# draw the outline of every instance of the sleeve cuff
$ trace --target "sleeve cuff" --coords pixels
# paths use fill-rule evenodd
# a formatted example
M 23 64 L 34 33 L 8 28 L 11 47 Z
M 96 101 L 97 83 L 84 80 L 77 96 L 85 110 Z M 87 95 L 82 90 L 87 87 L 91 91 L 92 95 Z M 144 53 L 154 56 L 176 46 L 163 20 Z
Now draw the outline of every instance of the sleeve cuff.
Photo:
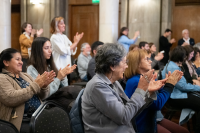
M 154 100 L 157 100 L 157 96 L 155 92 L 154 92 L 150 95 L 149 91 L 147 91 L 149 90 L 145 91 L 141 89 L 137 88 L 135 91 L 135 93 L 139 93 L 142 97 L 144 101 L 146 98 L 150 98 Z

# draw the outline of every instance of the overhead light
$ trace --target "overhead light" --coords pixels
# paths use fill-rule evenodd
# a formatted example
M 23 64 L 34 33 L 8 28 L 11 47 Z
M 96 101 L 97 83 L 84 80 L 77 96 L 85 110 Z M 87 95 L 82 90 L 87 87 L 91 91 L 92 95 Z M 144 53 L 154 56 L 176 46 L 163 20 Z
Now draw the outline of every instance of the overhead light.
M 39 4 L 43 3 L 43 0 L 30 0 L 30 3 L 33 4 Z

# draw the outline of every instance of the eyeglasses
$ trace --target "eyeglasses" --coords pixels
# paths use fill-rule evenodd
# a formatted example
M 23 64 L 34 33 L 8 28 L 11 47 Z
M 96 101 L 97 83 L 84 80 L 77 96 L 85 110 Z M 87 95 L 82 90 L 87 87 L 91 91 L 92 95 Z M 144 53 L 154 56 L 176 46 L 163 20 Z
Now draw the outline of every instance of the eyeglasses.
M 148 57 L 146 57 L 145 59 L 146 61 L 150 61 L 152 60 Z

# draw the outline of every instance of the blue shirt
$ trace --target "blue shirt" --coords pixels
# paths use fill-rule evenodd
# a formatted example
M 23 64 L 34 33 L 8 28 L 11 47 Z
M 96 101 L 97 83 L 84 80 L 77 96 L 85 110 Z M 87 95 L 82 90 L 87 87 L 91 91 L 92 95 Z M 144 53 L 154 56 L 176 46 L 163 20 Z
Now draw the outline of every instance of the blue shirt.
M 119 43 L 124 46 L 124 47 L 127 51 L 128 53 L 130 45 L 135 43 L 137 41 L 137 37 L 135 40 L 131 39 L 130 40 L 127 36 L 123 35 L 118 39 L 118 43 Z
M 173 85 L 170 90 L 169 86 L 165 86 L 159 90 L 157 94 L 157 100 L 154 100 L 152 104 L 147 108 L 139 115 L 136 118 L 136 122 L 137 128 L 140 133 L 145 133 L 146 129 L 144 128 L 147 128 L 153 124 L 150 122 L 154 122 L 156 123 L 156 115 L 158 120 L 159 119 L 160 122 L 163 118 L 163 117 L 160 111 L 169 98 L 173 87 Z M 126 95 L 130 98 L 135 91 L 138 85 L 140 77 L 140 75 L 139 74 L 134 76 L 127 80 L 126 87 L 125 91 Z M 150 115 L 154 115 L 153 120 L 153 121 L 148 120 L 153 118 L 151 117 L 153 116 Z M 155 125 L 155 131 L 156 129 L 156 124 Z M 158 114 L 159 114 L 159 118 L 158 119 Z
M 196 85 L 195 85 L 188 83 L 187 82 L 184 76 L 183 75 L 179 82 L 178 81 L 174 88 L 172 93 L 171 94 L 170 98 L 175 99 L 181 99 L 188 98 L 187 96 L 187 92 L 196 91 L 200 91 L 200 86 Z M 168 65 L 166 63 L 166 65 L 161 73 L 162 73 L 162 79 L 166 78 L 165 77 L 165 74 L 169 72 L 170 70 L 172 74 L 175 70 L 180 70 L 181 72 L 181 70 L 178 66 L 177 64 L 172 61 L 170 61 Z M 166 68 L 167 66 L 167 70 Z

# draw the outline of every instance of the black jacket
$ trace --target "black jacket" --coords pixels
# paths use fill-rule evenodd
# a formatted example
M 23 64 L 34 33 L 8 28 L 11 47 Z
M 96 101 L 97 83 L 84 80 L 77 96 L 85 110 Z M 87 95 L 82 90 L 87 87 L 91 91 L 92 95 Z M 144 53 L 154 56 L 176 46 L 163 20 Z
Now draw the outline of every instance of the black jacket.
M 160 62 L 164 63 L 165 64 L 168 62 L 169 58 L 169 54 L 170 48 L 172 45 L 173 44 L 169 43 L 168 39 L 166 37 L 162 36 L 159 38 L 159 51 L 164 51 L 162 50 L 166 51 L 164 53 L 164 57 Z
M 195 42 L 193 38 L 189 38 L 191 39 L 189 41 L 191 46 L 195 45 Z M 184 38 L 180 39 L 178 42 L 178 45 L 181 46 L 185 41 L 182 39 Z

